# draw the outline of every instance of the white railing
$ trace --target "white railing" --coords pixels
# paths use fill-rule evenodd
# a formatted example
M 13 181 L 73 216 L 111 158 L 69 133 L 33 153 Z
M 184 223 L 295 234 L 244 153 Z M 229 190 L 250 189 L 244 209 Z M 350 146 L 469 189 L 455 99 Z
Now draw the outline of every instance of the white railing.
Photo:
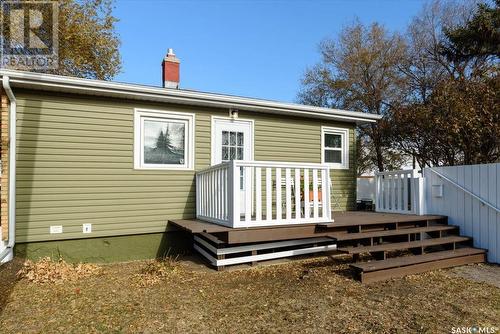
M 234 160 L 210 167 L 196 174 L 196 202 L 197 218 L 230 227 L 246 227 L 269 226 L 328 222 L 332 221 L 331 216 L 330 185 L 329 166 L 320 164 L 277 162 L 245 161 Z
M 376 211 L 381 212 L 410 214 L 423 214 L 424 206 L 423 179 L 416 170 L 398 170 L 400 171 L 381 172 L 377 172 L 375 176 L 376 178 Z

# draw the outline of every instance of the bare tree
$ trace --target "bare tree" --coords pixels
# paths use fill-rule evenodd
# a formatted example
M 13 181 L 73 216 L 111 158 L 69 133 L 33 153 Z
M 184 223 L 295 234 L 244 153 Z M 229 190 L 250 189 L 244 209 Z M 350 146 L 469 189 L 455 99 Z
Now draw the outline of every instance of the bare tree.
M 401 93 L 405 84 L 399 66 L 405 54 L 405 44 L 403 39 L 398 33 L 390 33 L 382 26 L 376 23 L 366 27 L 358 21 L 351 25 L 344 28 L 337 39 L 327 39 L 322 42 L 319 47 L 322 58 L 320 63 L 307 70 L 302 81 L 303 87 L 298 97 L 300 102 L 324 107 L 341 108 L 386 116 L 391 107 L 400 103 Z M 383 171 L 387 165 L 398 165 L 401 161 L 401 155 L 391 149 L 387 134 L 390 129 L 387 118 L 378 123 L 360 127 L 358 133 L 359 139 L 367 144 L 369 159 L 379 171 Z
M 408 47 L 405 59 L 400 69 L 407 81 L 406 101 L 398 108 L 392 109 L 392 132 L 394 148 L 415 157 L 421 166 L 465 164 L 495 161 L 498 157 L 499 118 L 498 103 L 498 64 L 492 63 L 486 54 L 475 57 L 455 57 L 449 53 L 454 50 L 448 37 L 449 32 L 464 26 L 473 19 L 476 14 L 477 5 L 472 2 L 450 2 L 434 1 L 425 5 L 421 13 L 415 17 L 408 29 L 406 38 Z

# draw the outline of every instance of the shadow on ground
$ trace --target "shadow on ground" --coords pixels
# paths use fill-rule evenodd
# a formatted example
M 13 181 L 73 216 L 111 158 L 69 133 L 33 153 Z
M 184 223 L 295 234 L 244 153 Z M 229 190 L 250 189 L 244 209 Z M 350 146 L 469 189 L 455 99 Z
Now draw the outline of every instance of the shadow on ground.
M 17 258 L 12 261 L 1 265 L 0 268 L 0 315 L 2 314 L 12 292 L 19 280 L 17 276 L 17 273 L 21 268 L 23 264 L 23 260 Z

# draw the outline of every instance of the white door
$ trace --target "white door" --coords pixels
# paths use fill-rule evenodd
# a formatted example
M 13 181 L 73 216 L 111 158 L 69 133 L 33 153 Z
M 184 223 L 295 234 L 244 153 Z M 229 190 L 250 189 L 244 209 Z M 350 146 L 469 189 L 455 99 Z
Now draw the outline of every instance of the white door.
M 249 121 L 218 118 L 214 118 L 213 124 L 212 163 L 213 165 L 230 160 L 253 160 L 253 122 Z M 250 179 L 247 180 L 243 170 L 241 170 L 240 181 L 240 213 L 245 213 L 245 187 L 251 186 Z

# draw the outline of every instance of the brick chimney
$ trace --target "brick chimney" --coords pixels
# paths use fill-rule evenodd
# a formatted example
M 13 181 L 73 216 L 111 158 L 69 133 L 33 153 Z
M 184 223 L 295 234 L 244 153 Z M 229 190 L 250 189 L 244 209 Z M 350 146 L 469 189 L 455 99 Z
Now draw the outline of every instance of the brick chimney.
M 178 89 L 179 87 L 180 75 L 179 71 L 180 65 L 180 60 L 176 56 L 172 48 L 169 48 L 167 54 L 164 59 L 162 63 L 162 74 L 163 72 L 162 79 L 164 88 L 171 88 Z

